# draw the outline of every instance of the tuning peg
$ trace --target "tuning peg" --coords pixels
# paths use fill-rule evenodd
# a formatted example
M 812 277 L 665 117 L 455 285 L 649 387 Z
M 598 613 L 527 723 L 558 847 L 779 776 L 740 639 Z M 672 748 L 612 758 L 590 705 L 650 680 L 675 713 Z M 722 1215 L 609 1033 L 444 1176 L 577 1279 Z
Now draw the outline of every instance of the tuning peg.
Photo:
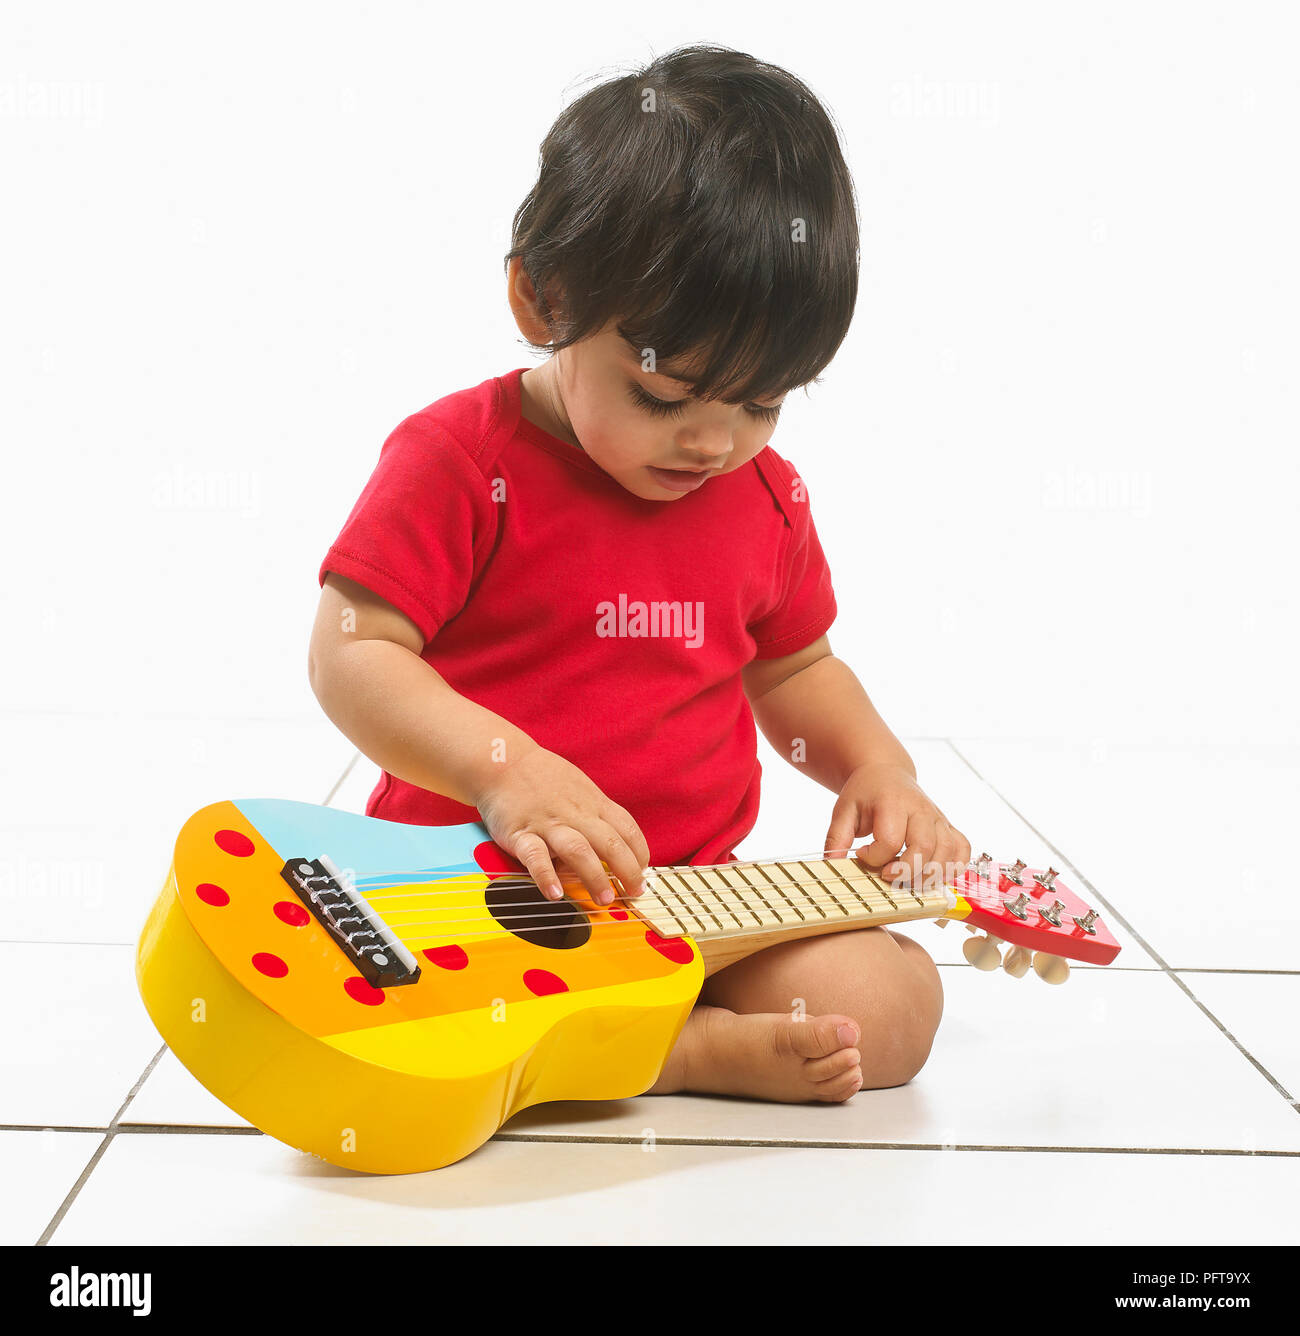
M 1033 879 L 1041 885 L 1045 891 L 1054 889 L 1054 882 L 1059 872 L 1050 866 L 1046 873 L 1035 873 Z
M 1058 899 L 1054 899 L 1053 904 L 1046 908 L 1039 906 L 1038 912 L 1043 919 L 1053 926 L 1058 928 L 1061 924 L 1060 914 L 1067 906 Z
M 1032 964 L 1035 971 L 1044 981 L 1053 984 L 1059 984 L 1065 982 L 1070 972 L 1068 963 L 1063 957 L 1040 951 L 1034 954 Z
M 1033 953 L 1026 947 L 1015 945 L 1008 950 L 1003 960 L 1002 965 L 1003 970 L 1014 978 L 1021 978 L 1027 973 L 1030 967 Z
M 1029 901 L 1028 895 L 1023 891 L 1014 901 L 1008 900 L 1003 901 L 1005 909 L 1013 916 L 1023 921 L 1027 916 L 1025 911 Z
M 1027 864 L 1022 860 L 1018 858 L 1014 865 L 1008 868 L 1004 869 L 1004 875 L 1016 885 L 1022 885 L 1021 874 L 1026 868 Z
M 1074 921 L 1078 926 L 1082 930 L 1090 935 L 1096 935 L 1094 925 L 1098 916 L 1096 909 L 1089 909 L 1082 918 L 1075 916 Z
M 980 855 L 976 862 L 976 868 L 977 876 L 982 879 L 987 878 L 992 862 L 992 856 L 986 852 Z
M 996 942 L 990 936 L 978 936 L 967 939 L 963 946 L 963 953 L 967 961 L 975 968 L 984 971 L 996 970 L 1001 962 L 1000 953 Z

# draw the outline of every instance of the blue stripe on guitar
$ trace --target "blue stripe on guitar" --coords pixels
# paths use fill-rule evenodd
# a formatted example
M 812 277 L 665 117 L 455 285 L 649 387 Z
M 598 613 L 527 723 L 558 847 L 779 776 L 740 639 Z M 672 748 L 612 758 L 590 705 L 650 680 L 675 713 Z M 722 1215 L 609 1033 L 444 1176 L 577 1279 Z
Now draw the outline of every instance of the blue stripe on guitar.
M 485 827 L 477 823 L 437 827 L 396 823 L 308 803 L 271 799 L 235 800 L 234 804 L 283 860 L 293 857 L 317 858 L 323 854 L 341 868 L 351 869 L 359 887 L 398 884 L 405 880 L 422 880 L 435 875 L 448 876 L 480 871 L 472 855 L 476 846 L 491 839 Z

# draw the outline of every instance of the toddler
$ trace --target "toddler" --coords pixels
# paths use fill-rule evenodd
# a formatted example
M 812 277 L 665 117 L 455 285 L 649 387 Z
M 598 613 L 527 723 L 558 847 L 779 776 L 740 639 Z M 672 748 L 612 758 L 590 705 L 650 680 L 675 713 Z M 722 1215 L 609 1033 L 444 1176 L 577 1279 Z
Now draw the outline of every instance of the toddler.
M 548 359 L 446 396 L 400 423 L 320 570 L 322 594 L 310 649 L 310 681 L 326 713 L 384 772 L 366 811 L 389 821 L 445 825 L 479 820 L 552 899 L 562 896 L 560 874 L 580 880 L 603 905 L 615 897 L 612 874 L 633 902 L 647 866 L 726 862 L 757 819 L 760 785 L 755 723 L 779 752 L 836 795 L 823 847 L 842 857 L 859 836 L 873 838 L 856 856 L 891 881 L 939 878 L 970 859 L 970 844 L 918 786 L 914 764 L 828 641 L 837 601 L 800 477 L 770 445 L 786 393 L 816 381 L 846 335 L 858 291 L 858 225 L 853 187 L 831 119 L 807 87 L 786 71 L 725 48 L 695 46 L 593 88 L 563 111 L 543 142 L 538 180 L 517 212 L 507 266 L 508 301 L 522 337 Z M 711 975 L 652 1092 L 697 1091 L 788 1101 L 845 1101 L 858 1090 L 903 1084 L 924 1064 L 943 1010 L 935 964 L 908 936 L 870 927 L 772 945 Z

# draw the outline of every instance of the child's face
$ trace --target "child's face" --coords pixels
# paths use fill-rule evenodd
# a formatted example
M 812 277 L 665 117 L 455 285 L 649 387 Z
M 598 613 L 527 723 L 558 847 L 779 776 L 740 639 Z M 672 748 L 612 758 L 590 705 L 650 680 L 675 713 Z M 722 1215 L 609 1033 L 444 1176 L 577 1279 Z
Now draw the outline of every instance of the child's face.
M 528 391 L 565 431 L 552 434 L 567 435 L 602 469 L 627 490 L 647 500 L 671 501 L 709 484 L 711 477 L 739 468 L 760 452 L 773 434 L 780 398 L 766 398 L 751 404 L 703 403 L 691 398 L 688 384 L 658 370 L 656 374 L 642 370 L 642 360 L 612 325 L 596 335 L 558 353 L 546 363 L 525 373 Z M 684 375 L 685 368 L 674 364 L 672 370 Z M 653 400 L 669 406 L 662 410 Z

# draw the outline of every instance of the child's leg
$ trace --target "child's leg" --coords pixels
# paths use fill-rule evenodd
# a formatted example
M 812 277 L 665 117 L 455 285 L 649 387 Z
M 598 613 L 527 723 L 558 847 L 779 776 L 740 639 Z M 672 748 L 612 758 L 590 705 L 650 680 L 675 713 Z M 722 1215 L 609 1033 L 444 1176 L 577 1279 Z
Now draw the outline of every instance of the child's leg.
M 924 949 L 909 938 L 885 929 L 863 929 L 790 942 L 760 951 L 710 977 L 652 1093 L 687 1091 L 741 1095 L 791 1102 L 814 1100 L 839 1103 L 861 1088 L 881 1088 L 905 1083 L 918 1072 L 928 1056 L 942 1011 L 942 989 L 936 967 Z

